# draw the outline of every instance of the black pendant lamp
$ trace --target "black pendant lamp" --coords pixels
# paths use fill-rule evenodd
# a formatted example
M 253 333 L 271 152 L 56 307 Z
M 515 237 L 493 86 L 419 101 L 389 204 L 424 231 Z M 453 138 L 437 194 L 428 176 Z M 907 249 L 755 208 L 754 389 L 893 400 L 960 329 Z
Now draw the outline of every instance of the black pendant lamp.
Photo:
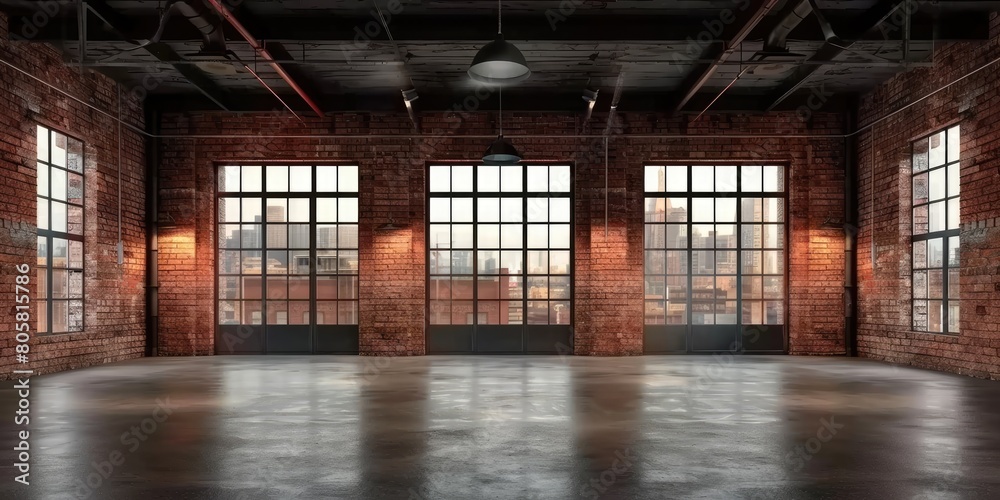
M 484 154 L 482 159 L 485 164 L 492 165 L 514 165 L 520 162 L 522 158 L 520 154 L 510 141 L 504 138 L 502 128 L 502 87 L 499 94 L 499 134 L 496 140 L 494 140 Z
M 502 85 L 516 83 L 527 79 L 531 73 L 523 56 L 516 46 L 505 41 L 502 32 L 502 3 L 498 0 L 498 31 L 496 39 L 483 47 L 476 55 L 468 71 L 469 76 L 475 81 L 489 85 Z

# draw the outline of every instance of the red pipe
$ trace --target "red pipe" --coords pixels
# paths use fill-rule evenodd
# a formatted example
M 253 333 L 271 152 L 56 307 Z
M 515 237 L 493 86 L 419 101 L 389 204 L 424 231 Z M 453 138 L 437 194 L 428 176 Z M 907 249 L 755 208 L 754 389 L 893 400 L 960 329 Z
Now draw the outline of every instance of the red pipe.
M 318 105 L 306 92 L 285 70 L 269 52 L 263 45 L 259 43 L 256 39 L 219 0 L 204 0 L 215 9 L 217 13 L 236 29 L 258 54 L 262 58 L 267 62 L 290 87 L 303 99 L 318 116 L 322 117 L 324 114 Z M 268 87 L 271 92 L 277 96 L 275 92 Z

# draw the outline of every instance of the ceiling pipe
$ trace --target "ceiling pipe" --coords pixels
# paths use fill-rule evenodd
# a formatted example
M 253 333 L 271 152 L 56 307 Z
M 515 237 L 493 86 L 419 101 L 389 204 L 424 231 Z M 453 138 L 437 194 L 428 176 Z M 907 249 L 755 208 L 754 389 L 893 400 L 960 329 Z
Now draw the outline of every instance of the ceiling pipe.
M 257 41 L 254 37 L 219 0 L 203 0 L 213 7 L 218 14 L 237 30 L 241 36 L 245 39 L 260 57 L 271 66 L 278 74 L 309 106 L 320 117 L 325 115 L 316 102 L 308 94 L 287 72 L 261 43 Z

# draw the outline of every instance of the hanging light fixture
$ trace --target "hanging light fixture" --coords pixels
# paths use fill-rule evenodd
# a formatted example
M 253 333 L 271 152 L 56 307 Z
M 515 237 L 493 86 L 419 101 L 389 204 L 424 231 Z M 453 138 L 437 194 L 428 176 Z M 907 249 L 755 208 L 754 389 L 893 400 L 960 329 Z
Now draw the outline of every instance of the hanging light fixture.
M 516 83 L 524 80 L 530 76 L 530 71 L 523 56 L 516 46 L 505 41 L 502 32 L 502 2 L 498 0 L 498 31 L 496 39 L 481 48 L 475 57 L 468 71 L 469 76 L 474 80 L 489 85 L 500 85 Z
M 521 155 L 509 140 L 505 139 L 503 135 L 502 122 L 502 87 L 499 92 L 499 134 L 496 140 L 494 140 L 484 154 L 482 159 L 484 163 L 491 165 L 514 165 L 521 161 Z

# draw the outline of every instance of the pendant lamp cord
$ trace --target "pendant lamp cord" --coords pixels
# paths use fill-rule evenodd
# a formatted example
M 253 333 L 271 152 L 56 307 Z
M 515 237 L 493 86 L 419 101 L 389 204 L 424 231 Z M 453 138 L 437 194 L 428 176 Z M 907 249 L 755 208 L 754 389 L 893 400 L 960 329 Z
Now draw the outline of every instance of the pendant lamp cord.
M 503 137 L 503 132 L 502 109 L 502 85 L 499 88 L 499 128 L 500 136 Z
M 502 0 L 498 0 L 498 34 L 502 34 Z

